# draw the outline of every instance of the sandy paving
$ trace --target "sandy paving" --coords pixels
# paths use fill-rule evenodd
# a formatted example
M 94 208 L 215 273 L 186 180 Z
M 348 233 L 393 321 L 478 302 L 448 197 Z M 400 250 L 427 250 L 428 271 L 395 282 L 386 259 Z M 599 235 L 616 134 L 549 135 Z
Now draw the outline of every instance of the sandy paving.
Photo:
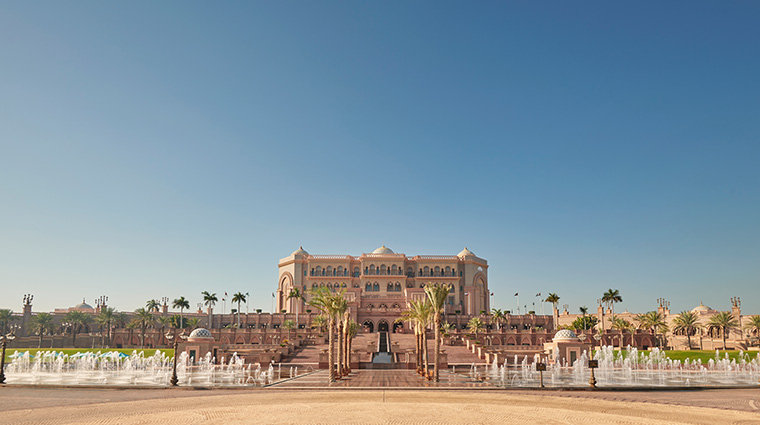
M 318 424 L 457 424 L 468 423 L 491 424 L 522 423 L 565 424 L 760 424 L 760 414 L 752 412 L 622 401 L 485 391 L 356 391 L 301 391 L 195 392 L 194 396 L 172 392 L 155 393 L 152 399 L 33 408 L 29 406 L 18 410 L 6 410 L 0 416 L 2 425 L 31 424 L 291 424 L 297 423 Z

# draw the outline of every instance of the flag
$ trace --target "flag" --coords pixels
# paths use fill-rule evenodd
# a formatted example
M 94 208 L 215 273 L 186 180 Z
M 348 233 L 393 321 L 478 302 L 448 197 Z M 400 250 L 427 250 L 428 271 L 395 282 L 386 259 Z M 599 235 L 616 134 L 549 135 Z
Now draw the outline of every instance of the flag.
M 518 293 L 515 293 L 514 296 L 518 296 Z
M 541 293 L 539 293 L 535 295 L 537 296 L 535 297 L 540 297 L 541 295 Z
M 274 299 L 275 295 L 274 292 L 272 292 L 272 296 Z
M 465 292 L 465 296 L 468 296 L 470 294 L 467 292 Z
M 490 295 L 493 296 L 494 296 L 494 294 L 492 291 Z
M 228 296 L 228 294 L 229 293 L 225 292 L 225 296 Z

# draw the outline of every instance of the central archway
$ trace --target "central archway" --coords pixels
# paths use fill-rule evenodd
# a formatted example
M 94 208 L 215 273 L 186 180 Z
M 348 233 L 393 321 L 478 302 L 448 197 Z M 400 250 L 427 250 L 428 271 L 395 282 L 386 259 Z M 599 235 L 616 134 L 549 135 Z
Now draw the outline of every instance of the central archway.
M 363 326 L 366 328 L 369 333 L 373 333 L 374 331 L 374 325 L 371 320 L 366 320 L 363 322 Z
M 388 322 L 387 321 L 383 319 L 378 324 L 378 331 L 381 332 L 388 332 L 389 328 Z

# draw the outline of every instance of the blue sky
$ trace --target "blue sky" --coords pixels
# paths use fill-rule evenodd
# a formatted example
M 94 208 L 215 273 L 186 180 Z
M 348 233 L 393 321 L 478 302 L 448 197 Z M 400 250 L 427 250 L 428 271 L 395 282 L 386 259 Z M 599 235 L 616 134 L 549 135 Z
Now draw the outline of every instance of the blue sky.
M 20 309 L 23 293 L 35 294 L 35 310 L 52 310 L 105 294 L 116 309 L 133 311 L 151 298 L 186 296 L 194 307 L 202 291 L 251 293 L 250 307 L 268 310 L 277 279 L 277 261 L 302 245 L 313 254 L 362 254 L 383 245 L 407 254 L 455 254 L 466 246 L 488 261 L 495 307 L 515 309 L 514 292 L 530 305 L 536 293 L 557 292 L 575 313 L 580 305 L 592 306 L 607 288 L 619 288 L 624 300 L 617 310 L 650 311 L 663 296 L 677 312 L 700 303 L 727 310 L 730 296 L 741 296 L 745 312 L 760 313 L 760 78 L 760 5 L 756 2 L 475 2 L 80 2 L 3 2 L 0 17 L 0 308 Z

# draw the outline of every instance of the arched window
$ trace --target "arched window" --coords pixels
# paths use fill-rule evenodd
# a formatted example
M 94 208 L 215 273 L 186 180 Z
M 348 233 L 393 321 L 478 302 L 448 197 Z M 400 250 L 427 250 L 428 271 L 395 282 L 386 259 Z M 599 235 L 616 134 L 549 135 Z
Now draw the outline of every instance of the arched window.
M 326 286 L 329 288 L 332 288 L 332 283 L 330 283 L 328 282 Z
M 369 268 L 369 274 L 371 275 L 375 275 L 376 273 L 376 269 L 374 264 L 371 264 Z
M 421 267 L 419 270 L 418 276 L 423 276 L 423 270 Z
M 322 268 L 319 266 L 317 266 L 316 269 L 316 274 L 317 276 L 321 276 L 322 274 Z
M 379 308 L 388 308 L 386 304 L 381 304 L 380 303 Z
M 409 267 L 408 269 L 407 267 L 407 277 L 414 277 L 414 273 L 413 268 Z
M 346 283 L 342 283 L 341 286 L 342 288 L 346 288 L 347 287 Z
M 315 270 L 313 267 L 311 270 L 311 276 L 314 276 L 315 272 Z
M 357 277 L 357 279 L 360 275 L 360 271 L 359 267 L 355 267 L 354 270 L 354 277 Z
M 337 269 L 337 276 L 342 276 L 343 274 L 343 267 L 341 266 L 340 265 Z
M 452 272 L 451 276 L 454 277 L 456 276 L 456 269 L 454 268 L 452 268 Z
M 373 291 L 378 292 L 379 292 L 380 288 L 378 283 L 376 281 L 373 285 Z
M 445 276 L 452 276 L 451 271 L 451 269 L 448 265 L 445 269 L 444 277 Z
M 368 269 L 368 267 L 365 267 L 364 272 L 365 275 L 368 275 L 369 274 Z
M 396 282 L 395 285 L 395 291 L 400 292 L 401 292 L 401 286 L 399 282 Z
M 318 285 L 321 287 L 324 287 L 325 286 L 324 282 L 322 282 Z
M 370 291 L 372 290 L 371 284 L 370 283 L 366 283 L 365 287 L 365 291 L 369 292 Z
M 393 304 L 392 307 L 393 308 L 400 308 L 400 305 L 396 303 L 397 304 Z
M 313 283 L 312 286 L 312 288 L 317 288 L 318 287 L 317 283 Z
M 326 271 L 326 275 L 328 276 L 332 276 L 333 274 L 333 270 L 331 266 L 329 266 L 325 269 Z
M 434 276 L 440 276 L 440 267 L 436 266 L 434 269 Z
M 397 275 L 398 273 L 398 267 L 396 265 L 392 265 L 391 270 L 391 274 L 393 275 Z
M 429 267 L 425 266 L 423 269 L 423 276 L 430 276 L 430 271 Z
M 385 264 L 382 264 L 380 267 L 380 275 L 386 275 L 387 273 L 387 269 Z
M 393 291 L 393 284 L 389 282 L 387 285 L 387 291 L 389 292 Z

